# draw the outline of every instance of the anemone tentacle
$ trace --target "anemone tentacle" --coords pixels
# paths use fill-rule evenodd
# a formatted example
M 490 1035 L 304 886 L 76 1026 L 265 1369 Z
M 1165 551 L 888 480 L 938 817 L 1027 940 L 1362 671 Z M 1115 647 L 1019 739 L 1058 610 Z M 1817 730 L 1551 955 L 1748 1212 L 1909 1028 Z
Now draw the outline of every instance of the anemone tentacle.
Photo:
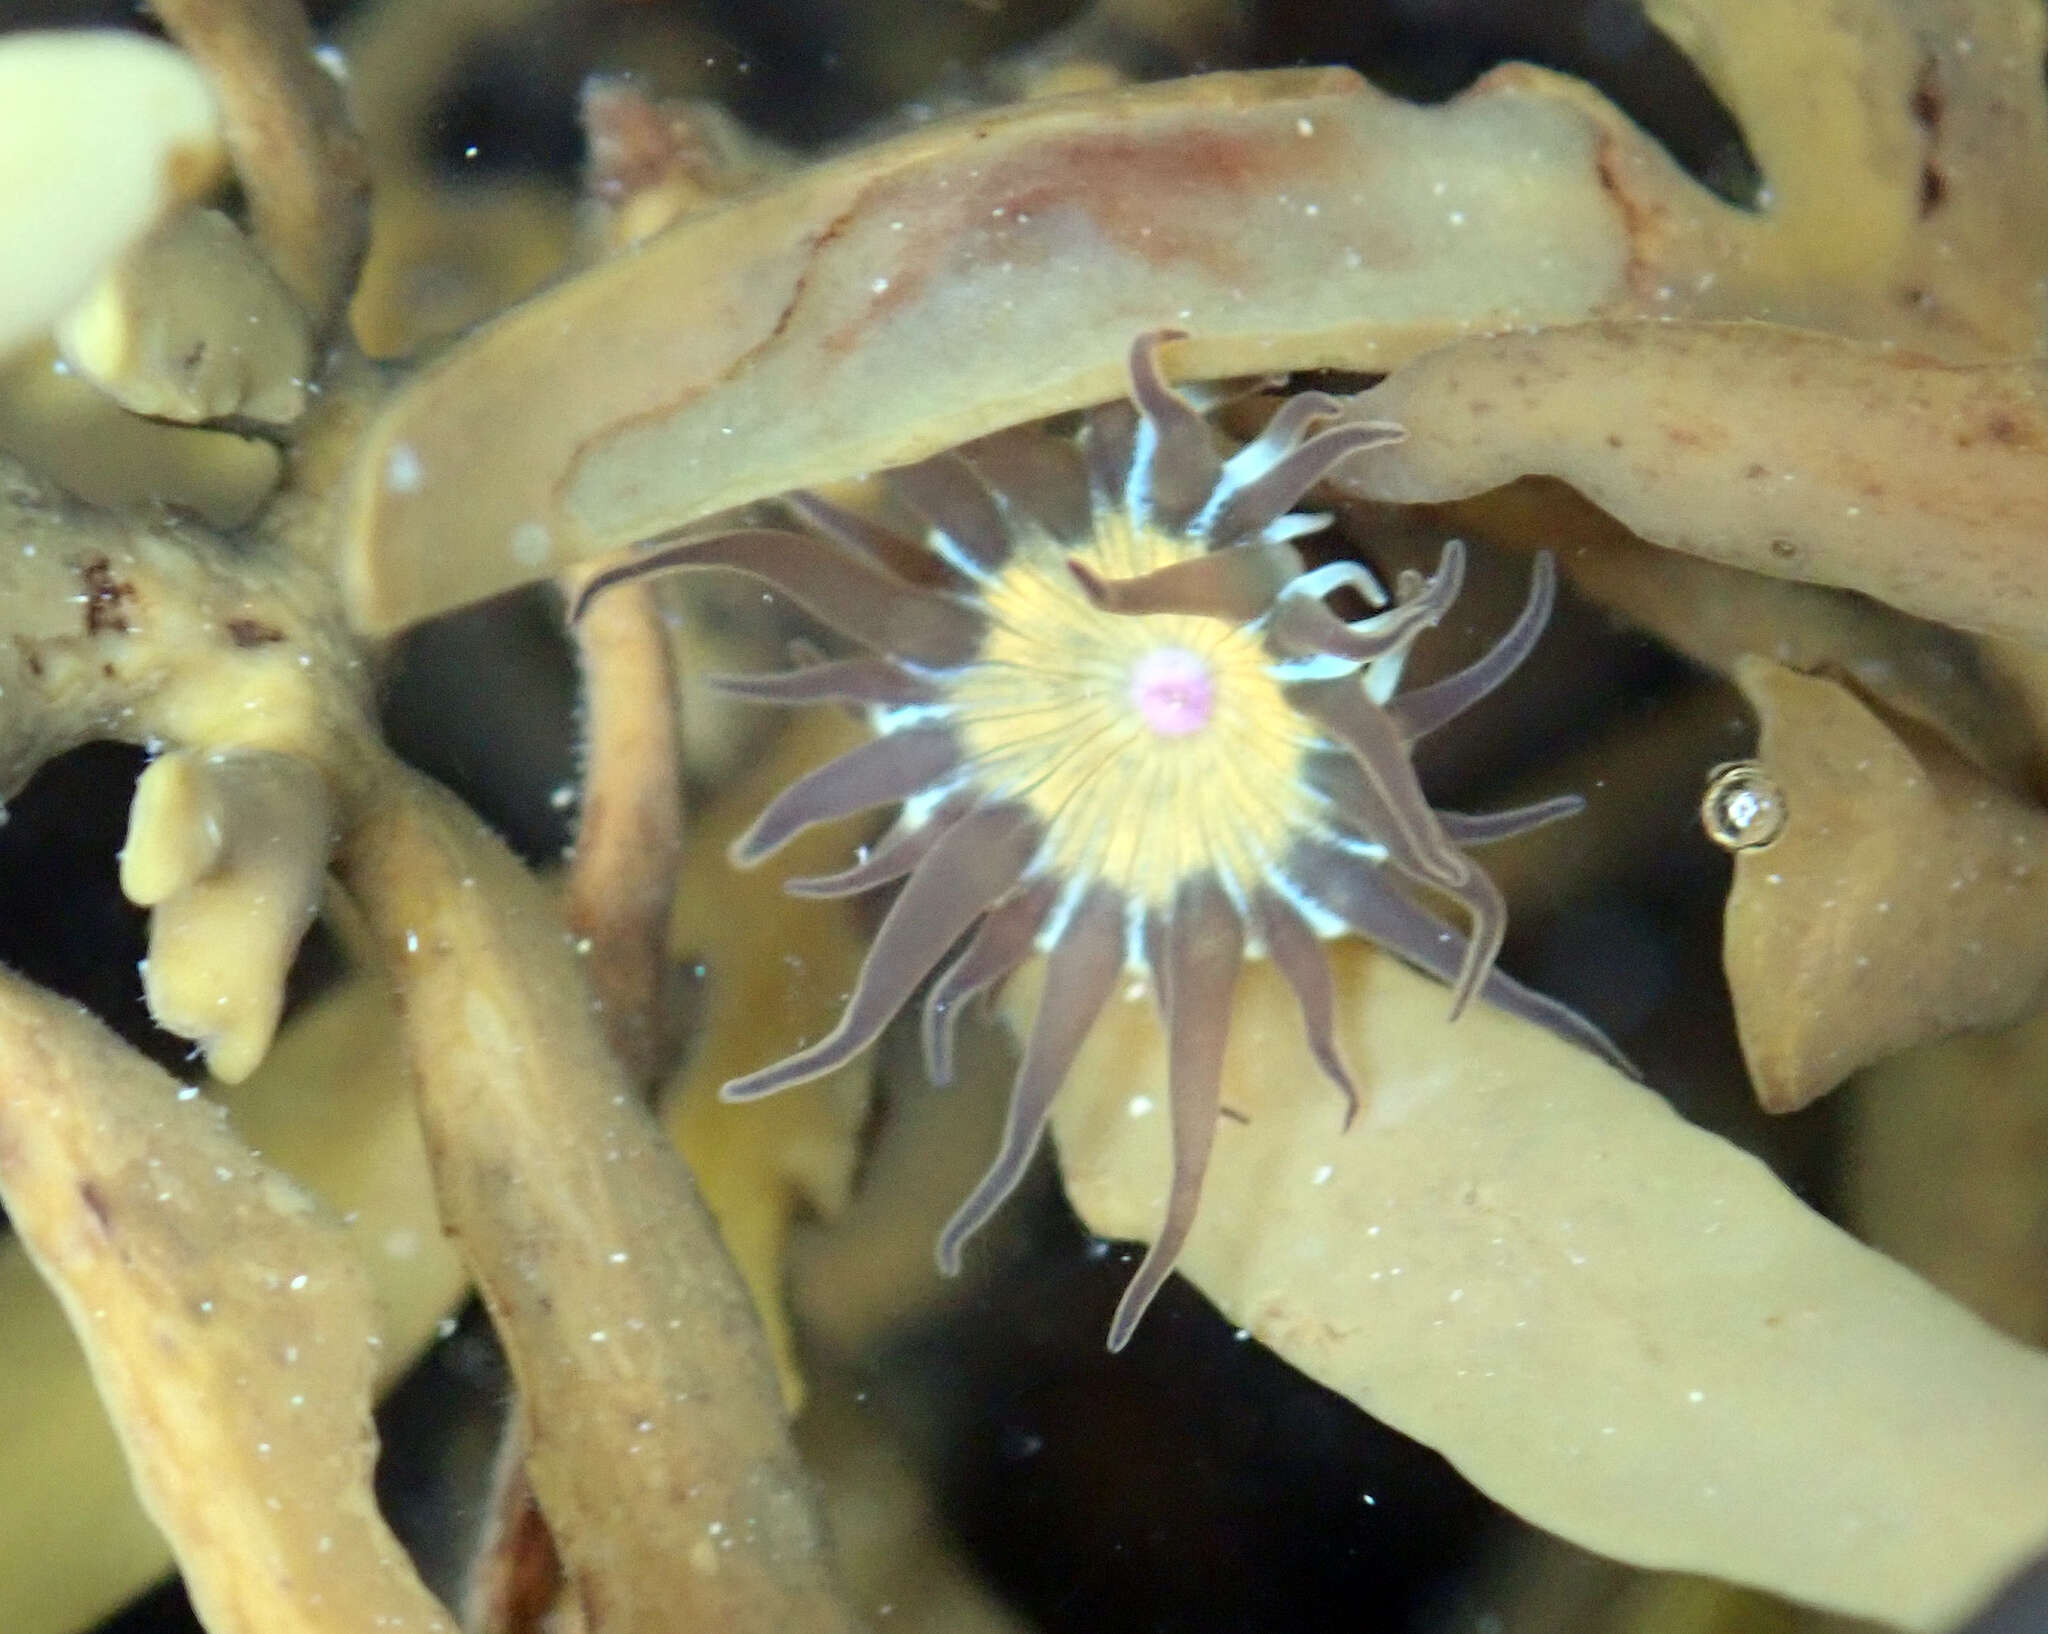
M 1319 391 L 1303 391 L 1290 395 L 1275 411 L 1260 433 L 1224 462 L 1222 472 L 1207 507 L 1212 510 L 1246 486 L 1301 443 L 1322 422 L 1338 417 L 1344 408 L 1337 398 Z
M 1229 545 L 1131 578 L 1105 579 L 1086 562 L 1070 557 L 1067 566 L 1091 604 L 1103 611 L 1123 614 L 1178 613 L 1244 624 L 1265 615 L 1281 589 L 1304 570 L 1299 553 L 1286 543 L 1260 540 Z
M 1302 895 L 1360 936 L 1400 956 L 1440 980 L 1452 981 L 1468 961 L 1468 937 L 1394 887 L 1381 870 L 1357 867 L 1356 858 L 1324 841 L 1305 840 L 1283 866 Z M 1480 995 L 1498 1008 L 1541 1025 L 1632 1074 L 1635 1067 L 1604 1032 L 1565 1005 L 1529 989 L 1498 970 L 1488 969 L 1480 984 Z
M 1083 541 L 1093 532 L 1094 512 L 1085 458 L 1069 439 L 1049 437 L 1035 427 L 1022 427 L 984 437 L 961 448 L 960 455 L 990 489 L 1011 528 L 1021 532 L 1035 526 L 1070 547 Z
M 987 1173 L 939 1235 L 936 1251 L 938 1265 L 947 1274 L 958 1273 L 962 1246 L 1015 1189 L 1040 1144 L 1053 1101 L 1121 973 L 1125 955 L 1121 905 L 1114 892 L 1098 885 L 1087 893 L 1067 920 L 1065 932 L 1049 957 L 1045 984 L 1014 1085 L 1000 1148 Z
M 834 660 L 807 664 L 789 671 L 758 676 L 714 675 L 705 677 L 706 683 L 729 694 L 759 702 L 795 706 L 833 702 L 885 707 L 903 707 L 934 703 L 944 695 L 936 685 L 891 660 L 877 657 Z
M 1311 669 L 1318 660 L 1330 659 L 1357 668 L 1400 658 L 1422 632 L 1440 622 L 1462 588 L 1465 556 L 1461 540 L 1446 541 L 1436 574 L 1384 612 L 1353 623 L 1340 619 L 1323 599 L 1339 588 L 1353 589 L 1370 602 L 1385 597 L 1376 580 L 1360 564 L 1343 562 L 1305 573 L 1282 591 L 1270 619 L 1269 638 L 1277 653 L 1307 661 Z
M 974 809 L 972 799 L 956 797 L 941 800 L 928 815 L 906 816 L 861 859 L 848 868 L 831 874 L 790 878 L 783 886 L 790 895 L 817 898 L 834 898 L 860 894 L 913 873 L 943 836 Z
M 1388 701 L 1385 706 L 1404 739 L 1411 744 L 1467 710 L 1498 687 L 1529 655 L 1549 619 L 1555 596 L 1556 568 L 1548 552 L 1540 552 L 1535 559 L 1527 600 L 1513 625 L 1488 652 L 1462 670 Z
M 1290 683 L 1284 691 L 1292 705 L 1319 723 L 1332 741 L 1348 751 L 1365 776 L 1365 783 L 1376 800 L 1374 839 L 1385 845 L 1389 858 L 1425 883 L 1454 891 L 1464 886 L 1474 869 L 1443 834 L 1393 728 L 1354 678 L 1341 678 Z
M 1035 951 L 1038 937 L 1054 904 L 1055 889 L 1049 880 L 1038 879 L 990 910 L 959 957 L 936 978 L 927 992 L 922 1018 L 921 1039 L 927 1074 L 936 1086 L 951 1083 L 955 1029 L 962 1005 L 996 985 L 1020 967 Z
M 944 778 L 958 766 L 962 754 L 956 736 L 948 726 L 933 723 L 873 739 L 835 758 L 784 789 L 732 846 L 732 860 L 742 867 L 765 858 L 807 827 L 909 799 Z
M 1472 814 L 1442 810 L 1436 812 L 1440 825 L 1453 844 L 1462 848 L 1488 845 L 1507 840 L 1577 815 L 1585 808 L 1583 799 L 1575 795 L 1564 795 L 1494 813 Z
M 879 523 L 813 492 L 798 490 L 783 496 L 780 503 L 798 519 L 850 552 L 886 569 L 905 541 Z
M 933 530 L 929 542 L 935 554 L 973 580 L 985 581 L 998 573 L 1012 552 L 1011 527 L 982 478 L 960 457 L 949 452 L 892 473 L 892 485 Z
M 1030 814 L 1011 806 L 984 806 L 952 827 L 911 875 L 877 932 L 840 1020 L 825 1038 L 778 1063 L 724 1085 L 721 1096 L 733 1102 L 754 1099 L 831 1072 L 870 1045 L 962 934 L 1019 881 L 1037 843 Z
M 1316 1065 L 1341 1093 L 1345 1103 L 1344 1125 L 1348 1130 L 1362 1102 L 1359 1089 L 1342 1057 L 1335 1034 L 1335 994 L 1329 967 L 1313 925 L 1268 879 L 1253 900 L 1253 924 L 1263 950 L 1292 990 L 1302 1017 L 1305 1037 Z
M 1213 504 L 1197 519 L 1199 535 L 1220 546 L 1259 534 L 1290 509 L 1307 491 L 1328 476 L 1335 466 L 1356 454 L 1398 442 L 1406 436 L 1405 429 L 1387 422 L 1355 422 L 1320 431 L 1233 490 L 1218 489 L 1218 502 Z
M 1141 417 L 1125 487 L 1125 507 L 1132 519 L 1164 532 L 1183 534 L 1214 492 L 1224 469 L 1208 421 L 1181 395 L 1166 384 L 1156 355 L 1161 344 L 1186 337 L 1181 330 L 1160 330 L 1138 337 L 1130 351 L 1128 361 L 1133 401 Z
M 1551 613 L 1556 572 L 1542 555 L 1515 623 L 1476 663 L 1426 687 L 1398 693 L 1407 653 L 1447 612 L 1462 588 L 1464 547 L 1449 541 L 1434 575 L 1400 574 L 1391 599 L 1362 562 L 1309 567 L 1291 542 L 1328 521 L 1290 508 L 1337 464 L 1401 437 L 1399 426 L 1342 419 L 1343 403 L 1313 391 L 1284 401 L 1260 435 L 1224 459 L 1206 417 L 1159 370 L 1163 331 L 1139 336 L 1129 352 L 1130 399 L 1090 411 L 1076 440 L 1015 429 L 893 474 L 896 495 L 929 529 L 915 542 L 813 495 L 788 502 L 813 533 L 752 529 L 667 542 L 592 579 L 578 606 L 609 583 L 662 568 L 736 568 L 778 588 L 870 653 L 727 685 L 769 703 L 849 701 L 866 706 L 877 737 L 784 789 L 733 851 L 747 865 L 807 826 L 889 803 L 902 809 L 880 844 L 843 872 L 790 883 L 801 894 L 841 896 L 902 880 L 835 1028 L 793 1055 L 725 1085 L 726 1099 L 746 1100 L 824 1075 L 869 1045 L 926 980 L 921 1039 L 933 1081 L 950 1079 L 959 1011 L 1039 952 L 1048 964 L 997 1154 L 936 1244 L 941 1269 L 957 1270 L 965 1243 L 1014 1190 L 1040 1145 L 1051 1106 L 1098 1015 L 1123 981 L 1149 985 L 1166 1035 L 1173 1178 L 1158 1232 L 1118 1309 L 1108 1342 L 1126 1344 L 1191 1232 L 1216 1129 L 1233 995 L 1245 959 L 1269 959 L 1294 995 L 1311 1058 L 1341 1093 L 1348 1129 L 1364 1097 L 1337 1044 L 1337 993 L 1321 943 L 1357 933 L 1451 985 L 1452 1015 L 1478 996 L 1620 1062 L 1598 1028 L 1496 970 L 1507 913 L 1496 886 L 1466 853 L 1571 815 L 1575 796 L 1482 815 L 1433 811 L 1410 762 L 1411 745 L 1492 691 L 1528 656 Z M 1457 903 L 1469 922 L 1461 931 L 1407 894 L 1412 887 Z M 1377 611 L 1342 618 L 1328 598 L 1348 589 Z
M 1233 996 L 1242 961 L 1245 931 L 1239 912 L 1214 879 L 1196 873 L 1185 881 L 1168 910 L 1148 924 L 1149 957 L 1156 974 L 1157 1003 L 1168 1040 L 1168 1100 L 1172 1142 L 1171 1180 L 1166 1209 L 1157 1234 L 1117 1307 L 1107 1341 L 1111 1351 L 1122 1350 L 1177 1260 L 1193 1224 L 1221 1107 L 1221 1084 Z
M 972 657 L 982 641 L 985 621 L 969 602 L 907 585 L 870 557 L 832 539 L 774 529 L 748 529 L 663 543 L 591 576 L 577 596 L 571 615 L 578 618 L 594 597 L 621 581 L 670 570 L 729 567 L 771 584 L 839 633 L 873 650 L 913 660 L 922 667 L 943 668 Z
M 1089 412 L 1081 432 L 1080 442 L 1097 528 L 1105 516 L 1130 517 L 1126 507 L 1129 478 L 1136 448 L 1139 419 L 1134 403 L 1121 401 L 1103 405 Z

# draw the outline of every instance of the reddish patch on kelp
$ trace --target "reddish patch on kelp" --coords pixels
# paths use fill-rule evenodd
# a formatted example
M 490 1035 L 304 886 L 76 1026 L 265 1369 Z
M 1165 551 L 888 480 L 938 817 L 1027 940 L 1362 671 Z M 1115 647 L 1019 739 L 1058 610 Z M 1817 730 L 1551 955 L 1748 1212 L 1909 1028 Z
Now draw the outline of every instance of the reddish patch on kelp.
M 1037 145 L 982 176 L 969 204 L 992 222 L 1009 224 L 1003 237 L 1022 243 L 1032 236 L 1021 230 L 1064 208 L 1083 210 L 1106 242 L 1155 266 L 1191 261 L 1227 278 L 1247 270 L 1230 241 L 1216 235 L 1205 195 L 1244 202 L 1254 189 L 1300 182 L 1306 170 L 1296 148 L 1276 150 L 1273 139 L 1198 127 L 1141 138 L 1120 132 L 1086 133 Z
M 1236 235 L 1218 224 L 1241 223 L 1248 206 L 1318 189 L 1357 191 L 1361 178 L 1327 176 L 1323 164 L 1334 148 L 1309 119 L 1289 114 L 1286 125 L 1249 120 L 1148 130 L 1079 131 L 996 148 L 983 166 L 893 177 L 862 200 L 856 212 L 869 232 L 884 222 L 894 254 L 872 279 L 873 301 L 823 342 L 828 351 L 844 354 L 875 321 L 917 302 L 934 280 L 952 284 L 1004 266 L 1020 275 L 1055 269 L 1076 256 L 1105 250 L 1141 260 L 1156 268 L 1189 267 L 1213 285 L 1244 284 L 1260 275 L 1257 261 L 1240 252 Z

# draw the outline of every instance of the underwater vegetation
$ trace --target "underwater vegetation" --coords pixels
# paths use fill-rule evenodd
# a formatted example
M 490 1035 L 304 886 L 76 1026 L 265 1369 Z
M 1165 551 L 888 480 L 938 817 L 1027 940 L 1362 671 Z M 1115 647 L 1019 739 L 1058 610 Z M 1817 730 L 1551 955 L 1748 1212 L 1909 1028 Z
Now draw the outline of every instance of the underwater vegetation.
M 1120 3 L 855 38 L 874 104 L 826 147 L 745 87 L 718 8 L 602 7 L 601 77 L 576 91 L 578 172 L 450 177 L 447 89 L 497 52 L 542 78 L 555 13 L 387 0 L 309 22 L 290 0 L 157 0 L 161 32 L 0 33 L 7 259 L 0 286 L 0 787 L 18 814 L 0 1028 L 0 1626 L 33 1634 L 89 1629 L 173 1566 L 208 1633 L 1178 1625 L 1091 1585 L 1035 1599 L 960 1545 L 938 1459 L 944 1363 L 906 1385 L 903 1359 L 963 1331 L 1019 1369 L 1063 1320 L 1052 1238 L 1121 1289 L 1080 1316 L 1090 1358 L 1074 1531 L 1207 1477 L 1127 1401 L 1146 1380 L 1182 1413 L 1219 1332 L 1335 1441 L 1426 1447 L 1527 1527 L 1370 1611 L 1394 1628 L 1964 1628 L 2048 1547 L 2048 759 L 2048 431 L 2040 364 L 2048 308 L 2048 17 L 2028 0 L 1658 0 L 1600 25 L 1664 52 L 1726 110 L 1737 155 L 1711 189 L 1585 77 L 1511 61 L 1423 101 L 1339 67 L 1281 67 L 1260 7 Z M 574 847 L 501 839 L 542 711 L 417 678 L 435 635 L 526 618 L 575 665 Z M 505 1369 L 467 1489 L 423 1535 L 377 1485 L 376 1404 L 464 1345 Z M 133 746 L 117 891 L 148 926 L 139 980 L 118 928 L 45 935 L 38 891 L 83 840 L 39 817 L 50 781 L 108 742 Z M 1159 1574 L 1320 1627 L 1242 1516 Z M 1337 1549 L 1399 1551 L 1409 1490 L 1347 1479 Z M 1687 964 L 1641 927 L 1676 899 L 1706 902 L 1718 958 Z M 1002 1431 L 1013 1484 L 1047 1437 Z
M 1468 669 L 1396 698 L 1409 647 L 1457 601 L 1464 552 L 1454 540 L 1432 579 L 1408 578 L 1397 606 L 1359 563 L 1307 570 L 1291 541 L 1328 523 L 1290 507 L 1343 459 L 1399 437 L 1389 424 L 1312 429 L 1339 410 L 1324 394 L 1294 395 L 1227 464 L 1201 415 L 1158 375 L 1157 347 L 1173 334 L 1141 336 L 1131 349 L 1131 403 L 1095 411 L 1077 448 L 1056 440 L 987 451 L 1024 467 L 1017 482 L 993 490 L 969 461 L 944 455 L 889 477 L 928 521 L 933 549 L 966 588 L 951 596 L 892 578 L 861 521 L 811 498 L 798 502 L 826 536 L 748 531 L 668 544 L 588 580 L 577 605 L 617 583 L 688 567 L 737 569 L 775 585 L 835 629 L 882 652 L 725 687 L 776 703 L 855 702 L 873 710 L 877 735 L 784 790 L 732 849 L 747 866 L 809 826 L 900 803 L 896 824 L 860 864 L 837 875 L 788 882 L 792 892 L 836 897 L 903 880 L 838 1025 L 805 1051 L 722 1086 L 722 1099 L 742 1102 L 825 1075 L 867 1048 L 964 936 L 966 945 L 925 993 L 922 1034 L 928 1076 L 948 1083 L 958 1009 L 1042 951 L 1048 960 L 997 1160 L 939 1237 L 940 1269 L 958 1272 L 962 1246 L 1021 1181 L 1074 1057 L 1119 983 L 1154 989 L 1168 1048 L 1175 1168 L 1167 1215 L 1111 1326 L 1109 1348 L 1122 1350 L 1190 1231 L 1217 1121 L 1230 1001 L 1246 953 L 1270 958 L 1295 992 L 1315 1060 L 1355 1115 L 1360 1097 L 1333 1038 L 1332 990 L 1319 939 L 1361 935 L 1454 982 L 1452 1015 L 1477 995 L 1612 1057 L 1598 1029 L 1495 972 L 1506 905 L 1461 848 L 1510 838 L 1577 811 L 1573 797 L 1480 817 L 1431 810 L 1407 759 L 1413 742 L 1478 702 L 1525 658 L 1547 619 L 1555 572 L 1541 556 L 1529 604 L 1509 635 Z M 1464 935 L 1377 878 L 1383 865 L 1460 903 L 1472 920 Z M 1346 622 L 1325 605 L 1342 588 L 1387 611 Z

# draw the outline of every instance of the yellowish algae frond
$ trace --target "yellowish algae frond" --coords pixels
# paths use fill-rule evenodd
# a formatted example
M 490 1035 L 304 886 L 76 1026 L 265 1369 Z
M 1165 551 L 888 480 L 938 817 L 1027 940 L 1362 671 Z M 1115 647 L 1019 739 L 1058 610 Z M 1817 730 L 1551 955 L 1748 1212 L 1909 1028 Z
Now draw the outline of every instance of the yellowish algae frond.
M 2004 1026 L 2036 1013 L 2048 975 L 2048 814 L 1976 769 L 1934 734 L 1890 722 L 1837 680 L 1797 674 L 1751 656 L 1739 665 L 1735 677 L 1760 717 L 1759 759 L 1797 817 L 1780 844 L 1739 857 L 1727 910 L 1725 959 L 1739 1030 L 1759 1097 L 1772 1110 L 1796 1110 L 1861 1069 L 1914 1044 L 1960 1031 Z
M 280 425 L 296 419 L 305 405 L 312 350 L 307 322 L 285 287 L 238 228 L 218 211 L 196 208 L 180 212 L 126 253 L 59 326 L 58 335 L 67 362 L 132 413 L 194 423 L 239 416 Z
M 1228 1318 L 1381 1418 L 1443 1450 L 1469 1478 L 1526 1517 L 1619 1559 L 1765 1584 L 1835 1610 L 1920 1630 L 1951 1627 L 2036 1546 L 2048 1524 L 2048 1364 L 1811 1213 L 1752 1158 L 1682 1122 L 1654 1095 L 1528 1024 L 1483 1008 L 1449 1025 L 1433 983 L 1352 946 L 1337 950 L 1344 1046 L 1360 1072 L 1367 1107 L 1348 1138 L 1299 1041 L 1288 995 L 1265 969 L 1248 971 L 1225 1082 L 1237 1118 L 1220 1128 L 1205 1200 L 1183 1267 Z M 1133 1115 L 1131 1093 L 1162 1079 L 1161 1045 L 1147 1015 L 1127 1004 L 1100 1026 L 1054 1119 L 1068 1192 L 1092 1229 L 1113 1237 L 1144 1231 L 1167 1184 L 1164 1118 Z
M 4 233 L 12 249 L 0 269 L 0 358 L 64 315 L 116 258 L 175 206 L 213 184 L 223 157 L 219 113 L 202 75 L 191 61 L 170 47 L 127 33 L 17 33 L 0 40 L 0 198 L 5 198 Z

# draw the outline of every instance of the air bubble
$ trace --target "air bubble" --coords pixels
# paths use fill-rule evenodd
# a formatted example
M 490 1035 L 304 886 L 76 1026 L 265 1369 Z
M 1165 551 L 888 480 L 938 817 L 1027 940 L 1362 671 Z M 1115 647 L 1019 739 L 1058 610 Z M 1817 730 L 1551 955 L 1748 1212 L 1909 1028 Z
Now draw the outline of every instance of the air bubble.
M 1758 762 L 1746 761 L 1718 765 L 1713 771 L 1701 802 L 1701 822 L 1710 841 L 1730 853 L 1761 849 L 1774 843 L 1783 833 L 1788 815 L 1783 791 Z

